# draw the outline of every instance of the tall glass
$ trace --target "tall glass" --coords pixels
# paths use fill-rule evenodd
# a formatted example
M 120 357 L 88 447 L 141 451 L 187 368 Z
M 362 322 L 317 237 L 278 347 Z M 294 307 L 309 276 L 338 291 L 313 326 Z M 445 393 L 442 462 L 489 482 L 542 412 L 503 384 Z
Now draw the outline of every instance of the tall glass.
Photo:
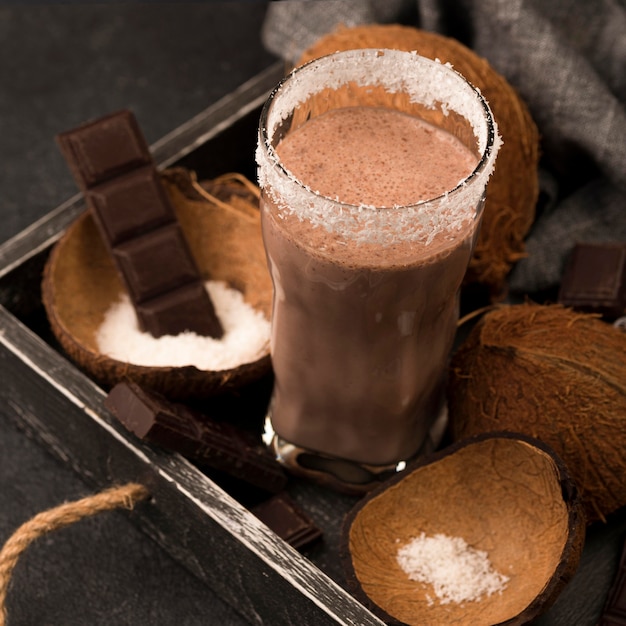
M 274 89 L 261 114 L 257 154 L 264 243 L 274 287 L 271 349 L 275 380 L 268 416 L 278 456 L 295 471 L 318 476 L 323 481 L 356 491 L 368 489 L 379 475 L 413 457 L 421 449 L 443 407 L 443 381 L 458 321 L 458 294 L 473 248 L 480 222 L 486 185 L 495 161 L 500 141 L 491 112 L 481 94 L 449 66 L 406 52 L 386 50 L 356 50 L 326 56 L 293 71 Z M 358 114 L 362 107 L 397 111 L 423 121 L 459 140 L 474 156 L 469 175 L 435 196 L 399 205 L 370 202 L 368 195 L 387 183 L 384 176 L 370 175 L 346 182 L 363 188 L 363 200 L 347 202 L 333 190 L 320 193 L 311 187 L 310 181 L 297 178 L 279 155 L 281 142 L 317 117 L 348 107 Z M 344 141 L 351 128 L 324 139 L 326 146 Z M 375 158 L 378 151 L 363 144 L 362 152 Z M 333 148 L 322 166 L 333 168 Z M 301 149 L 297 156 L 306 162 L 307 149 Z

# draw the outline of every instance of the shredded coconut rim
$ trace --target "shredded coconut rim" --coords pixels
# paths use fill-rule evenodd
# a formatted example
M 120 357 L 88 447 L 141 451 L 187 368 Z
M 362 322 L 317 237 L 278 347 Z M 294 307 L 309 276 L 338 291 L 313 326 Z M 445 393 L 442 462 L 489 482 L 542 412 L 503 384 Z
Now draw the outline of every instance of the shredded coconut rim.
M 488 104 L 480 92 L 449 65 L 420 56 L 416 53 L 393 50 L 363 49 L 335 53 L 312 61 L 294 70 L 278 84 L 266 102 L 261 114 L 256 154 L 259 184 L 281 213 L 288 213 L 356 241 L 383 244 L 404 240 L 429 243 L 439 232 L 459 230 L 468 219 L 476 216 L 501 143 L 496 124 Z M 336 89 L 348 83 L 355 83 L 360 86 L 380 86 L 390 93 L 407 93 L 412 102 L 431 108 L 438 107 L 445 113 L 453 111 L 465 118 L 473 129 L 480 158 L 473 172 L 453 189 L 435 198 L 405 206 L 381 207 L 348 204 L 322 195 L 301 182 L 283 166 L 272 144 L 276 131 L 296 108 L 322 89 Z

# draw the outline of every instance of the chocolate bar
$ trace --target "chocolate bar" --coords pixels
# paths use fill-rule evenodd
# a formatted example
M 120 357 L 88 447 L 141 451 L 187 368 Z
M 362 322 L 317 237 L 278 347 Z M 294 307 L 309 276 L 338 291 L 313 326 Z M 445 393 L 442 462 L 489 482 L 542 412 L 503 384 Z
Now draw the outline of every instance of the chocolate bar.
M 618 318 L 626 313 L 626 243 L 580 243 L 575 245 L 566 265 L 557 301 L 564 305 L 583 312 L 598 313 L 611 320 Z
M 286 492 L 282 492 L 252 508 L 251 512 L 271 529 L 282 539 L 297 549 L 302 549 L 318 539 L 322 536 L 322 532 L 304 512 L 293 501 Z
M 134 306 L 140 328 L 156 337 L 178 334 L 187 330 L 205 336 L 221 338 L 223 330 L 179 224 L 174 210 L 163 188 L 148 147 L 135 118 L 130 111 L 120 111 L 57 135 L 57 142 L 90 209 L 103 238 L 109 249 Z
M 158 445 L 168 450 L 177 452 L 202 466 L 222 472 L 267 492 L 278 493 L 286 486 L 287 476 L 272 454 L 250 434 L 226 422 L 219 422 L 183 404 L 171 402 L 159 394 L 144 389 L 132 382 L 117 383 L 105 400 L 105 405 L 126 428 L 142 439 Z

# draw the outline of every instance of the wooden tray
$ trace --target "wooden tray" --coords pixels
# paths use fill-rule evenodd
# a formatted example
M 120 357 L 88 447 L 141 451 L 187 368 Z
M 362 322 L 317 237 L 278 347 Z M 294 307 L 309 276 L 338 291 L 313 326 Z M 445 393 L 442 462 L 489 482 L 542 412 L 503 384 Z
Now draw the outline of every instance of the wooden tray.
M 0 401 L 5 402 L 18 427 L 75 470 L 94 491 L 135 480 L 144 483 L 154 495 L 150 503 L 138 505 L 129 516 L 141 529 L 235 609 L 251 624 L 318 626 L 333 624 L 360 626 L 384 624 L 346 591 L 338 550 L 341 522 L 356 501 L 292 478 L 288 492 L 324 532 L 324 540 L 301 555 L 261 524 L 249 511 L 185 459 L 144 444 L 128 433 L 102 405 L 107 393 L 67 359 L 51 334 L 40 296 L 42 270 L 52 246 L 86 206 L 78 194 L 0 247 L 0 387 Z M 196 171 L 201 180 L 236 170 L 255 180 L 254 152 L 260 108 L 284 71 L 283 63 L 277 63 L 151 146 L 158 167 L 180 165 Z M 579 570 L 554 607 L 536 621 L 537 626 L 565 626 L 574 623 L 596 624 L 606 595 L 615 575 L 626 530 L 626 507 L 605 523 L 591 526 Z
M 136 507 L 130 517 L 146 533 L 252 623 L 315 625 L 340 624 L 365 626 L 383 623 L 346 592 L 337 551 L 341 521 L 355 500 L 296 480 L 290 482 L 289 493 L 324 531 L 324 539 L 305 554 L 298 553 L 257 520 L 252 514 L 188 461 L 175 454 L 169 454 L 145 444 L 126 432 L 102 405 L 107 393 L 71 363 L 60 349 L 50 331 L 40 296 L 41 275 L 48 253 L 70 223 L 86 209 L 80 193 L 0 247 L 0 380 L 0 397 L 11 409 L 19 426 L 77 472 L 91 488 L 98 489 L 135 480 L 147 485 L 153 497 L 149 503 Z M 150 147 L 159 168 L 178 164 L 196 171 L 200 180 L 236 170 L 255 180 L 254 153 L 260 107 L 283 74 L 284 66 L 278 62 Z

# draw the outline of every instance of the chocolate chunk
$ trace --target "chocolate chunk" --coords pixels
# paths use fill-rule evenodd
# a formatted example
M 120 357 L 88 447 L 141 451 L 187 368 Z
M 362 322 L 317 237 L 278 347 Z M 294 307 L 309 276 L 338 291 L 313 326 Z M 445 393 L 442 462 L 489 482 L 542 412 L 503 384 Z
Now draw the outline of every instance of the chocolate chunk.
M 143 321 L 144 329 L 156 337 L 164 335 L 174 335 L 192 329 L 198 334 L 205 336 L 217 337 L 217 331 L 214 326 L 215 316 L 207 316 L 207 308 L 213 309 L 213 305 L 206 290 L 202 284 L 196 283 L 191 283 L 136 305 L 136 310 Z
M 114 258 L 124 274 L 137 303 L 142 303 L 152 298 L 172 290 L 179 286 L 195 282 L 196 269 L 185 242 L 183 234 L 178 224 L 174 222 L 124 242 L 112 249 Z
M 175 221 L 176 217 L 172 207 L 165 195 L 158 173 L 154 167 L 146 166 L 132 171 L 113 180 L 86 191 L 86 199 L 92 207 L 101 227 L 106 233 L 107 239 L 112 246 L 150 230 Z
M 140 328 L 156 337 L 177 334 L 186 330 L 217 338 L 223 336 L 223 330 L 170 202 L 135 118 L 129 111 L 119 111 L 61 134 L 56 138 L 78 185 L 82 190 L 103 238 L 108 247 L 134 307 Z
M 134 115 L 128 111 L 120 111 L 89 122 L 76 129 L 59 134 L 57 138 L 61 150 L 69 164 L 78 185 L 83 191 L 142 165 L 152 164 L 152 158 Z
M 313 522 L 293 501 L 286 492 L 281 492 L 251 509 L 252 513 L 278 535 L 282 539 L 297 549 L 301 549 L 318 539 L 322 536 L 322 532 Z
M 143 389 L 131 381 L 116 384 L 105 400 L 105 405 L 126 428 L 141 438 L 171 451 L 177 452 L 202 466 L 220 471 L 268 492 L 277 493 L 285 487 L 288 479 L 282 468 L 271 453 L 249 433 L 228 423 L 215 421 L 186 405 L 170 402 L 159 394 Z
M 600 314 L 609 319 L 618 318 L 626 312 L 626 243 L 580 243 L 575 245 L 566 265 L 558 297 L 558 301 L 562 304 L 580 311 Z

